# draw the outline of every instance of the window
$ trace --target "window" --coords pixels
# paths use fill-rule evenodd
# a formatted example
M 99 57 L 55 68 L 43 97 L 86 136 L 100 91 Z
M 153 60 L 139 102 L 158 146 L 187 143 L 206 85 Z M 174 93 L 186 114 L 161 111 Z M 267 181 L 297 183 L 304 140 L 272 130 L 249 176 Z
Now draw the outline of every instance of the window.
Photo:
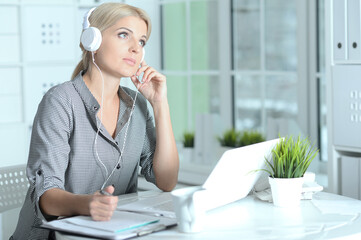
M 171 115 L 176 139 L 180 142 L 184 130 L 198 130 L 200 115 L 217 116 L 221 120 L 214 131 L 219 133 L 232 125 L 239 130 L 258 130 L 270 139 L 283 135 L 298 135 L 308 136 L 317 143 L 319 133 L 311 126 L 318 123 L 317 114 L 312 114 L 310 108 L 310 99 L 317 98 L 317 93 L 309 90 L 313 88 L 310 76 L 308 38 L 308 26 L 317 22 L 308 19 L 309 4 L 302 0 L 287 1 L 283 0 L 230 0 L 226 1 L 206 0 L 160 0 L 162 16 L 162 39 L 163 45 L 162 66 L 168 80 L 168 94 L 171 107 Z M 221 121 L 226 113 L 232 118 L 231 124 Z M 322 75 L 319 71 L 317 77 L 322 81 Z M 324 128 L 320 133 L 323 138 Z M 227 102 L 229 96 L 232 100 Z M 229 91 L 225 95 L 223 91 Z M 222 111 L 226 107 L 228 111 Z
M 218 54 L 219 48 L 218 37 L 218 1 L 214 0 L 205 1 L 201 0 L 198 1 L 185 0 L 181 1 L 161 1 L 162 25 L 162 41 L 163 45 L 162 64 L 162 71 L 167 75 L 168 96 L 173 127 L 176 140 L 180 142 L 185 131 L 196 131 L 198 136 L 206 132 L 204 121 L 208 121 L 213 127 L 206 130 L 210 132 L 209 137 L 212 144 L 215 144 L 217 131 L 220 127 L 220 109 L 221 105 L 220 92 L 220 88 L 221 80 L 219 70 L 219 60 Z
M 300 113 L 299 105 L 304 103 L 299 101 L 299 82 L 297 73 L 299 61 L 297 51 L 297 29 L 298 25 L 296 1 L 269 0 L 265 1 L 245 0 L 233 0 L 232 5 L 233 35 L 233 62 L 235 127 L 242 130 L 249 129 L 255 129 L 266 135 L 268 139 L 277 137 L 278 133 L 285 134 L 297 134 L 299 130 L 297 117 Z
M 326 118 L 327 113 L 326 98 L 326 89 L 325 66 L 325 11 L 324 0 L 318 0 L 317 3 L 317 71 L 316 75 L 318 84 L 318 91 L 319 99 L 318 97 L 319 107 L 318 111 L 319 119 L 319 135 L 320 153 L 320 157 L 322 161 L 327 161 L 328 157 L 327 150 L 327 129 L 326 122 L 327 116 Z

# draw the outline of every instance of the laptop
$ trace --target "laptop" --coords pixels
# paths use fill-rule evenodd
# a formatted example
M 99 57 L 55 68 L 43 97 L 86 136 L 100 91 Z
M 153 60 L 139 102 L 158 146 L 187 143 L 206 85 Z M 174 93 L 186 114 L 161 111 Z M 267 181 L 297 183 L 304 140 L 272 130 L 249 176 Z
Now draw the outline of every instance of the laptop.
M 253 171 L 266 168 L 265 163 L 265 157 L 269 157 L 272 150 L 281 139 L 275 139 L 255 144 L 228 150 L 224 153 L 202 186 L 201 190 L 196 193 L 197 201 L 202 202 L 202 207 L 207 210 L 219 207 L 246 197 L 254 186 L 262 173 L 262 171 Z M 156 216 L 162 216 L 175 218 L 172 202 L 172 197 L 168 191 L 163 193 L 156 193 L 152 196 L 144 198 L 128 204 L 118 206 L 117 209 L 152 214 Z

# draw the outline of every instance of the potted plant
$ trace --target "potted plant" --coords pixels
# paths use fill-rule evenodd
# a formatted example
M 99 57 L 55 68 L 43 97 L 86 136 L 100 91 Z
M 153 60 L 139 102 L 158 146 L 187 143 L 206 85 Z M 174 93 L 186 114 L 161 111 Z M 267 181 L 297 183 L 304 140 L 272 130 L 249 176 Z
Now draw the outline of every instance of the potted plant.
M 238 147 L 238 144 L 240 136 L 241 135 L 239 131 L 238 131 L 233 128 L 225 131 L 222 136 L 218 136 L 217 138 L 221 146 L 225 147 L 232 148 Z
M 185 131 L 183 134 L 183 140 L 182 138 L 183 145 L 183 149 L 182 154 L 183 152 L 183 157 L 184 161 L 188 161 L 188 162 L 193 160 L 194 156 L 194 136 L 195 136 L 194 132 L 190 131 Z
M 249 145 L 265 141 L 265 137 L 260 133 L 256 131 L 246 131 L 248 130 L 244 131 L 243 132 L 239 140 L 238 145 L 240 147 Z
M 303 182 L 304 182 L 303 177 L 305 173 L 312 161 L 317 155 L 318 151 L 310 142 L 308 138 L 302 139 L 298 136 L 297 140 L 295 140 L 291 137 L 282 138 L 272 150 L 270 156 L 265 158 L 265 162 L 269 169 L 262 169 L 270 174 L 269 179 L 274 205 L 282 207 L 290 207 L 299 206 Z
M 216 156 L 217 161 L 221 158 L 224 152 L 230 149 L 238 147 L 240 137 L 241 133 L 235 129 L 233 128 L 232 128 L 224 131 L 222 135 L 218 136 L 217 135 L 217 139 L 220 144 L 220 146 L 217 151 Z

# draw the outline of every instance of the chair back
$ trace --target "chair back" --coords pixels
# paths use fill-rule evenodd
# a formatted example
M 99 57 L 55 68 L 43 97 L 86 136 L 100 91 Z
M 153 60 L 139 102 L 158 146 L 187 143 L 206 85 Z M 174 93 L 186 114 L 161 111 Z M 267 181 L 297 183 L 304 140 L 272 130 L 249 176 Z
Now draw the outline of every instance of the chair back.
M 22 206 L 24 200 L 28 189 L 29 185 L 26 175 L 26 164 L 17 165 L 6 167 L 1 167 L 0 170 L 0 213 Z

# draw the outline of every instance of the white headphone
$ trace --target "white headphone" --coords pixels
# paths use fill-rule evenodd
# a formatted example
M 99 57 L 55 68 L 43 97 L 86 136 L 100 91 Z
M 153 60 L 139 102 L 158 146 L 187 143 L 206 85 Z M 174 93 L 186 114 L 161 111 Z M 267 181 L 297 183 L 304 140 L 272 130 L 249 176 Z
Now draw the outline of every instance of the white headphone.
M 92 52 L 98 50 L 100 46 L 102 41 L 102 37 L 101 33 L 99 29 L 95 27 L 90 27 L 89 18 L 89 17 L 93 11 L 94 11 L 95 7 L 91 9 L 84 15 L 83 24 L 83 31 L 81 37 L 81 42 L 85 50 Z M 142 48 L 143 54 L 142 58 L 140 62 L 142 63 L 144 59 L 145 54 L 145 50 L 146 49 Z
M 83 31 L 81 37 L 81 42 L 85 50 L 92 52 L 96 51 L 100 46 L 102 41 L 102 37 L 101 33 L 99 29 L 95 27 L 90 27 L 89 18 L 90 14 L 94 11 L 95 7 L 91 9 L 84 15 L 83 24 Z

